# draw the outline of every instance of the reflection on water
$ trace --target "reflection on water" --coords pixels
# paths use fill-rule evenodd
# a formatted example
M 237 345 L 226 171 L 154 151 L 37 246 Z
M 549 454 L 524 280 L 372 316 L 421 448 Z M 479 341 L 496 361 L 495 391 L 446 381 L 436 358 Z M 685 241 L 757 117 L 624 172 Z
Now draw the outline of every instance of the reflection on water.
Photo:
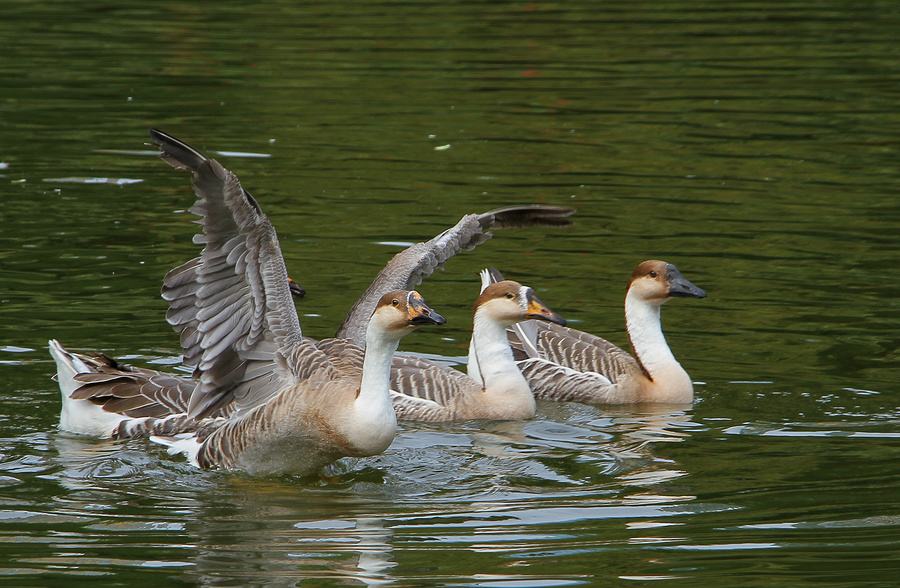
M 37 476 L 56 489 L 55 509 L 29 512 L 26 497 L 18 498 L 19 509 L 0 511 L 2 518 L 35 528 L 52 527 L 63 532 L 63 540 L 50 542 L 55 554 L 20 554 L 19 561 L 62 569 L 76 567 L 86 573 L 110 564 L 156 570 L 178 569 L 204 584 L 217 585 L 227 577 L 255 585 L 293 585 L 301 579 L 345 579 L 369 586 L 395 583 L 396 545 L 441 569 L 468 552 L 488 554 L 528 552 L 527 559 L 567 551 L 575 540 L 571 530 L 604 521 L 623 521 L 628 528 L 642 530 L 670 525 L 665 520 L 724 508 L 713 504 L 689 506 L 697 497 L 658 491 L 684 474 L 671 459 L 656 456 L 655 446 L 689 439 L 692 425 L 688 411 L 655 409 L 640 413 L 603 414 L 591 407 L 567 407 L 571 417 L 565 423 L 543 418 L 530 421 L 406 427 L 388 453 L 373 459 L 346 459 L 307 481 L 288 478 L 268 480 L 197 470 L 144 440 L 98 441 L 57 432 L 3 440 L 3 448 L 14 454 L 17 443 L 44 447 L 47 458 L 4 462 L 2 467 L 12 482 L 24 475 Z M 128 557 L 112 556 L 126 536 L 145 546 Z M 539 577 L 526 572 L 492 576 L 491 581 L 535 582 Z M 555 572 L 557 581 L 572 582 L 580 576 Z M 562 406 L 546 405 L 552 418 Z M 77 555 L 74 548 L 93 555 Z

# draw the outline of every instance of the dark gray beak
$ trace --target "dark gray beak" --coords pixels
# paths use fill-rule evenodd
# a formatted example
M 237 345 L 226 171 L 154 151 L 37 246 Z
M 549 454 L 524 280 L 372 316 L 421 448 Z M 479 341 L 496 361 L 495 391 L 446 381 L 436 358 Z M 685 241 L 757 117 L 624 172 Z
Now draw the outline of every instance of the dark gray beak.
M 667 267 L 667 276 L 669 285 L 668 292 L 669 297 L 686 298 L 706 298 L 705 291 L 696 286 L 682 276 L 676 266 L 669 264 Z
M 292 279 L 288 277 L 288 283 L 290 292 L 294 297 L 298 298 L 302 298 L 307 294 L 304 288 L 298 284 Z

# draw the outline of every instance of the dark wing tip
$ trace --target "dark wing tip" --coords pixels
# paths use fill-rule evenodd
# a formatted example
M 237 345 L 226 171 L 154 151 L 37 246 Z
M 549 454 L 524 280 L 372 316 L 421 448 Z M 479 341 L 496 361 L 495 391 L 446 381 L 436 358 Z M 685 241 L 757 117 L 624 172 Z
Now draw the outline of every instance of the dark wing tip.
M 204 162 L 208 159 L 206 156 L 186 143 L 174 137 L 155 128 L 150 128 L 149 133 L 152 141 L 161 148 L 160 158 L 176 168 L 181 169 L 195 170 Z
M 525 205 L 523 206 L 512 206 L 493 210 L 484 214 L 493 214 L 494 222 L 491 228 L 503 229 L 510 228 L 519 228 L 539 226 L 557 228 L 572 226 L 573 221 L 567 218 L 576 212 L 575 208 L 560 206 L 536 205 Z

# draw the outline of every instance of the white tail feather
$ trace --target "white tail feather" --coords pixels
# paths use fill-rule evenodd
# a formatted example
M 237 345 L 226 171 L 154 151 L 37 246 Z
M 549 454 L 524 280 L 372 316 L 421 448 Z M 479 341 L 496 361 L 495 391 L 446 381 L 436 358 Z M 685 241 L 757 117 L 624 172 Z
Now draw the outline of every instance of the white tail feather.
M 62 399 L 62 407 L 60 415 L 60 429 L 74 433 L 107 438 L 111 438 L 121 422 L 127 418 L 121 415 L 107 411 L 89 400 L 73 400 L 70 395 L 83 385 L 74 379 L 75 375 L 82 373 L 91 373 L 95 371 L 75 354 L 69 352 L 56 340 L 49 340 L 49 350 L 57 365 L 57 380 L 60 388 Z
M 202 444 L 197 441 L 194 433 L 188 434 L 180 434 L 173 437 L 161 436 L 151 436 L 150 441 L 166 446 L 168 454 L 173 455 L 181 453 L 185 455 L 190 463 L 196 467 L 200 467 L 197 457 Z

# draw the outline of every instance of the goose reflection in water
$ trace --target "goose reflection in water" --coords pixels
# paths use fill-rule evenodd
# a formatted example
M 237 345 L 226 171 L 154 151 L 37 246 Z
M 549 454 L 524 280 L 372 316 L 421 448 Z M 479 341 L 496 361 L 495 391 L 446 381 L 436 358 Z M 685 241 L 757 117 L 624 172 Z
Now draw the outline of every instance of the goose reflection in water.
M 117 547 L 108 543 L 108 532 L 135 532 L 161 534 L 154 542 L 169 544 L 167 561 L 121 561 L 126 566 L 176 568 L 185 578 L 195 577 L 197 585 L 217 585 L 224 579 L 241 579 L 252 585 L 292 587 L 315 578 L 341 579 L 354 585 L 379 586 L 393 583 L 393 533 L 380 516 L 354 516 L 356 496 L 330 489 L 319 497 L 313 479 L 299 492 L 296 477 L 257 479 L 201 470 L 165 458 L 164 450 L 149 451 L 140 439 L 123 441 L 95 440 L 59 432 L 51 438 L 51 445 L 60 456 L 54 460 L 62 469 L 47 474 L 68 491 L 60 500 L 66 516 L 56 515 L 56 523 L 71 525 L 67 535 L 88 550 L 103 550 Z M 52 559 L 55 564 L 76 568 L 93 564 L 81 554 L 59 553 Z M 349 473 L 352 478 L 382 475 L 371 469 Z M 335 466 L 332 470 L 343 487 L 347 474 Z
M 682 406 L 650 405 L 617 408 L 543 402 L 539 406 L 537 419 L 525 422 L 515 421 L 490 422 L 479 431 L 471 432 L 472 447 L 485 457 L 517 459 L 519 465 L 507 466 L 503 475 L 513 475 L 509 468 L 516 470 L 516 474 L 534 478 L 536 483 L 544 481 L 578 485 L 612 475 L 611 483 L 637 487 L 649 487 L 682 477 L 689 473 L 681 469 L 679 463 L 666 457 L 663 444 L 679 443 L 688 439 L 692 430 L 700 426 L 692 421 L 693 413 Z M 586 462 L 592 463 L 596 467 L 584 468 Z
M 343 496 L 337 502 L 327 497 L 320 503 L 308 493 L 298 495 L 292 483 L 261 483 L 245 479 L 240 487 L 242 500 L 235 500 L 236 492 L 228 504 L 205 503 L 191 529 L 197 554 L 194 560 L 196 567 L 191 573 L 196 574 L 200 585 L 216 585 L 222 578 L 243 579 L 255 585 L 291 587 L 320 579 L 366 586 L 380 586 L 394 583 L 390 571 L 396 564 L 393 559 L 393 532 L 380 516 L 354 516 L 353 497 Z M 351 513 L 346 516 L 336 515 L 339 510 Z

